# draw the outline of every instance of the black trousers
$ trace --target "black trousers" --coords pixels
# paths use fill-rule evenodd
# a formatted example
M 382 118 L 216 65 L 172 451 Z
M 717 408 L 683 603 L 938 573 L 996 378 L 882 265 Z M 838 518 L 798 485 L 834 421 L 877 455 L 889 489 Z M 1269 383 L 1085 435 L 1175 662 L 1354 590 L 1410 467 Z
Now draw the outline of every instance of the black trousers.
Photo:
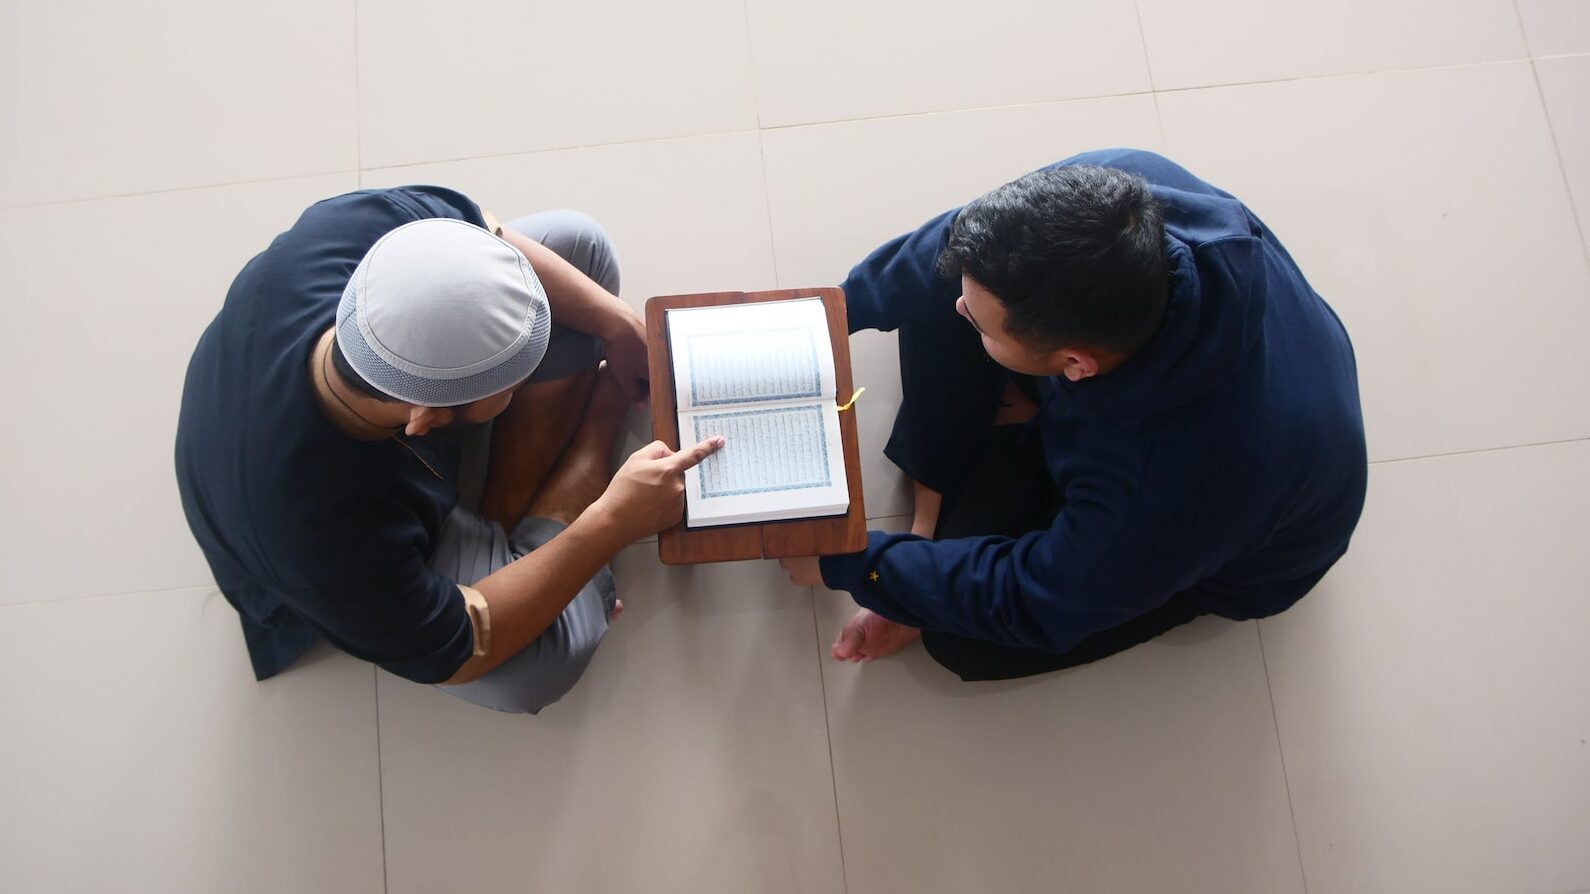
M 1062 500 L 1045 465 L 1038 433 L 1023 425 L 994 427 L 972 467 L 972 474 L 958 490 L 945 496 L 938 522 L 937 538 L 997 535 L 1013 537 L 1049 527 L 1059 510 Z M 1064 653 L 1009 646 L 932 631 L 923 631 L 923 643 L 934 660 L 968 682 L 1020 678 L 1093 662 L 1147 641 L 1204 613 L 1188 596 L 1175 596 L 1158 608 L 1114 628 L 1093 633 Z

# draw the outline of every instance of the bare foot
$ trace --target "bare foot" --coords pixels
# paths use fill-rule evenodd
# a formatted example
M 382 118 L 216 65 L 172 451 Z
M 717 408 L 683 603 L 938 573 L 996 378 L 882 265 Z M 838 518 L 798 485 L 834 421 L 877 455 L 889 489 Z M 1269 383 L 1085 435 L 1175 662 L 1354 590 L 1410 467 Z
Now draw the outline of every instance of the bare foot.
M 895 653 L 920 637 L 920 630 L 891 621 L 863 607 L 844 625 L 830 651 L 831 657 L 838 661 L 865 662 Z
M 617 620 L 625 608 L 622 600 L 615 599 L 614 605 L 608 616 L 608 622 L 611 623 Z

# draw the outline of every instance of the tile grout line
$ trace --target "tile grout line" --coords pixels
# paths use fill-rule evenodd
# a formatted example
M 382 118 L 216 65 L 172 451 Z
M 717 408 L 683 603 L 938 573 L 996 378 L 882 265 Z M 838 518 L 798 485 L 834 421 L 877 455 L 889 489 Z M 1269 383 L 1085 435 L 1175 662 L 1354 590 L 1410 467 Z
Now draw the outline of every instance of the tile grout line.
M 359 0 L 353 0 L 353 16 L 354 20 L 353 39 L 354 46 L 353 59 L 353 78 L 355 90 L 354 100 L 355 144 L 355 165 L 359 172 L 358 187 L 363 188 L 362 124 L 362 95 L 360 52 Z
M 384 793 L 384 764 L 382 751 L 379 694 L 379 680 L 377 667 L 371 664 L 372 696 L 374 701 L 375 733 L 377 760 L 378 804 L 381 847 L 382 882 L 384 894 L 389 894 L 389 877 L 385 820 Z
M 10 607 L 16 607 L 54 603 L 64 603 L 98 599 L 146 596 L 158 596 L 189 591 L 202 591 L 220 594 L 220 590 L 214 581 L 206 584 L 184 585 L 127 591 L 111 591 L 9 602 L 0 603 L 0 611 Z
M 764 200 L 764 209 L 767 222 L 769 239 L 768 243 L 773 274 L 775 288 L 785 287 L 780 278 L 773 218 L 771 204 L 771 192 L 769 186 L 765 153 L 765 143 L 763 133 L 759 130 L 757 134 L 757 139 L 759 160 L 762 177 L 762 192 Z
M 1264 671 L 1267 691 L 1272 714 L 1272 725 L 1275 732 L 1277 749 L 1283 775 L 1283 784 L 1287 796 L 1289 815 L 1292 825 L 1299 869 L 1304 894 L 1308 891 L 1305 867 L 1295 809 L 1279 726 L 1279 722 L 1266 654 L 1263 641 L 1262 628 L 1259 619 L 1255 619 L 1254 624 L 1261 654 L 1261 665 Z
M 1510 4 L 1514 10 L 1515 16 L 1515 22 L 1518 27 L 1521 40 L 1526 53 L 1533 59 L 1535 55 L 1533 48 L 1529 40 L 1527 30 L 1524 21 L 1524 17 L 1518 0 L 1510 0 Z
M 747 42 L 747 58 L 751 84 L 759 163 L 762 179 L 762 193 L 764 201 L 764 210 L 768 225 L 769 249 L 775 288 L 783 286 L 779 276 L 777 255 L 767 169 L 760 103 L 759 87 L 754 58 L 754 38 L 750 22 L 749 0 L 742 0 L 742 12 Z
M 1530 43 L 1519 0 L 1513 0 L 1515 15 L 1526 51 L 1530 53 L 1530 67 L 1554 152 L 1558 162 L 1559 171 L 1573 216 L 1575 228 L 1579 235 L 1582 253 L 1588 266 L 1590 266 L 1590 235 L 1585 230 L 1579 207 L 1581 200 L 1590 204 L 1590 197 L 1577 197 L 1574 192 L 1559 138 L 1556 133 L 1556 126 L 1540 75 L 1538 63 L 1544 58 L 1570 58 L 1576 54 L 1557 55 L 1544 57 L 1536 55 Z
M 1155 119 L 1163 149 L 1167 156 L 1173 154 L 1170 147 L 1163 120 L 1163 114 L 1159 100 L 1160 95 L 1157 91 L 1152 94 L 1152 99 L 1155 112 Z
M 1520 444 L 1504 445 L 1438 453 L 1371 461 L 1368 465 L 1373 466 L 1417 461 L 1521 449 L 1544 447 L 1590 441 L 1590 436 L 1573 437 Z
M 1569 176 L 1560 141 L 1556 133 L 1556 127 L 1540 76 L 1538 64 L 1540 60 L 1531 58 L 1530 67 L 1532 76 L 1551 140 L 1553 152 L 1558 162 L 1559 174 L 1568 199 L 1576 231 L 1580 238 L 1581 250 L 1587 265 L 1590 266 L 1590 242 L 1583 224 L 1579 206 L 1581 200 L 1590 204 L 1590 197 L 1576 197 Z M 1590 208 L 1586 208 L 1586 213 L 1590 215 Z
M 381 849 L 382 894 L 389 894 L 390 889 L 384 795 L 385 784 L 384 773 L 384 761 L 381 734 L 378 669 L 371 664 L 371 695 L 373 700 L 377 765 L 378 814 Z M 353 0 L 354 30 L 355 139 L 357 175 L 357 188 L 363 189 L 364 183 L 362 136 L 362 90 L 360 78 L 359 0 Z
M 1146 71 L 1149 80 L 1150 94 L 1155 112 L 1155 120 L 1160 139 L 1160 146 L 1166 154 L 1170 154 L 1170 148 L 1163 121 L 1163 115 L 1159 100 L 1159 94 L 1152 69 L 1152 65 L 1142 21 L 1141 8 L 1141 0 L 1134 0 L 1134 11 L 1136 15 L 1141 46 L 1143 51 Z
M 207 182 L 173 187 L 120 192 L 0 206 L 0 213 L 35 210 L 95 202 L 169 195 L 185 192 L 270 184 L 349 174 L 359 175 L 360 171 L 356 168 L 327 169 L 276 176 Z
M 1149 81 L 1150 93 L 1158 94 L 1152 68 L 1152 63 L 1149 52 L 1141 12 L 1141 0 L 1134 0 L 1133 4 L 1135 16 L 1139 33 L 1140 42 L 1143 52 L 1146 73 Z
M 825 727 L 825 736 L 829 758 L 831 789 L 834 797 L 836 833 L 838 841 L 842 881 L 844 894 L 849 894 L 848 879 L 848 871 L 845 855 L 845 847 L 837 786 L 837 775 L 833 753 L 833 738 L 826 687 L 826 680 L 823 670 L 822 638 L 818 625 L 815 587 L 807 586 L 809 605 L 811 609 L 817 668 L 822 698 Z
M 1531 57 L 1525 56 L 1397 68 L 1388 68 L 1242 81 L 1230 81 L 1174 87 L 1154 87 L 1150 90 L 1132 90 L 1088 96 L 1062 97 L 1022 102 L 830 119 L 764 126 L 763 130 L 782 130 L 956 114 L 984 111 L 995 111 L 1126 98 L 1155 94 L 1180 93 L 1305 82 L 1326 81 L 1400 74 L 1410 74 L 1518 64 L 1532 61 Z
M 381 731 L 378 670 L 373 664 L 370 669 L 372 686 L 371 693 L 374 708 L 375 742 L 377 761 L 378 819 L 381 849 L 382 894 L 390 894 L 390 888 L 384 796 L 385 792 L 384 765 Z M 362 141 L 363 118 L 362 113 L 362 90 L 360 68 L 360 47 L 359 0 L 353 0 L 354 34 L 355 138 L 355 159 L 357 170 L 356 189 L 364 188 L 364 165 Z
M 414 167 L 522 157 L 549 153 L 701 139 L 750 133 L 988 111 L 996 111 L 1154 95 L 1176 93 L 1312 81 L 1321 81 L 1394 74 L 1405 74 L 1534 62 L 1534 57 L 1522 57 L 1407 68 L 1394 68 L 1250 81 L 1240 81 L 1087 96 L 1049 99 L 1029 102 L 811 121 L 782 125 L 760 125 L 755 129 L 738 129 L 546 147 L 525 150 L 378 165 L 348 169 L 321 170 L 281 176 L 218 181 L 171 187 L 65 198 L 0 206 L 0 212 L 29 210 L 99 201 L 170 194 L 188 191 L 272 183 L 349 173 L 361 176 L 365 173 Z M 1571 53 L 1539 58 L 1566 58 L 1590 54 Z

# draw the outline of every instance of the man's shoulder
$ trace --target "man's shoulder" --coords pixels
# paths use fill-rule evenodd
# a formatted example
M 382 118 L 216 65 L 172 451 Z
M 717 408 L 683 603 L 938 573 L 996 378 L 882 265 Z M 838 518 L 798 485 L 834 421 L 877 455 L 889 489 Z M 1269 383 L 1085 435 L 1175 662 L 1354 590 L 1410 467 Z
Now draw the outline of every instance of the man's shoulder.
M 484 226 L 484 217 L 478 205 L 462 193 L 446 187 L 422 184 L 358 190 L 324 199 L 310 206 L 299 219 L 300 224 L 323 220 L 342 221 L 366 219 L 379 224 L 390 224 L 390 229 L 412 221 L 441 217 L 461 219 Z
M 1047 167 L 1052 168 L 1086 165 L 1122 170 L 1139 175 L 1152 184 L 1173 184 L 1183 186 L 1195 184 L 1208 186 L 1179 164 L 1153 151 L 1127 147 L 1114 147 L 1083 152 L 1058 161 Z

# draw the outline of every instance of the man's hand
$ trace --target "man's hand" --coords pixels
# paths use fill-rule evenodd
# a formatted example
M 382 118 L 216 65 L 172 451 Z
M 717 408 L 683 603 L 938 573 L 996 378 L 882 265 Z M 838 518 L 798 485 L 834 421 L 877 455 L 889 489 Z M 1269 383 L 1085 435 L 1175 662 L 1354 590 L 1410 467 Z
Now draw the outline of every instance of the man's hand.
M 649 390 L 649 376 L 648 355 L 644 322 L 634 310 L 626 306 L 603 332 L 607 365 L 626 397 L 633 402 L 645 401 Z
M 671 527 L 681 520 L 684 509 L 684 473 L 722 447 L 725 442 L 723 436 L 715 436 L 677 454 L 660 441 L 655 441 L 633 453 L 619 469 L 603 494 L 588 511 L 596 513 L 622 541 L 627 543 Z
M 824 582 L 821 575 L 818 557 L 797 557 L 778 559 L 780 566 L 787 573 L 792 584 L 799 586 L 823 586 Z
M 570 328 L 599 337 L 605 342 L 607 361 L 626 397 L 637 402 L 647 397 L 649 377 L 644 322 L 637 312 L 546 246 L 512 229 L 501 229 L 492 215 L 484 213 L 489 227 L 523 254 L 534 270 L 544 289 L 554 321 Z

